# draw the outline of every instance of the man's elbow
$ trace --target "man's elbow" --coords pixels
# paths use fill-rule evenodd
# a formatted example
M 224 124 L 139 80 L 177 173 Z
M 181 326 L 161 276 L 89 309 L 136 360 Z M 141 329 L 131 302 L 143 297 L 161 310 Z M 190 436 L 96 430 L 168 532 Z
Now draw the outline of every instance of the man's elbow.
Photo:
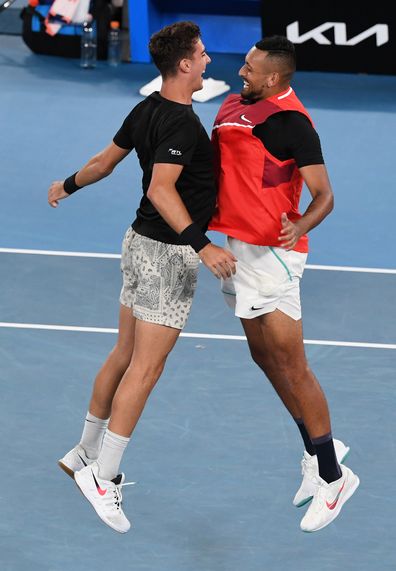
M 154 189 L 150 186 L 149 187 L 146 194 L 147 199 L 154 204 L 155 197 L 155 193 Z
M 147 191 L 146 196 L 155 207 L 165 207 L 169 202 L 172 198 L 176 190 L 174 186 L 166 181 L 155 181 L 151 182 Z
M 329 195 L 327 203 L 327 215 L 331 213 L 334 208 L 334 196 L 332 192 Z
M 109 159 L 103 151 L 94 157 L 92 161 L 94 167 L 97 174 L 100 178 L 104 178 L 108 176 L 112 173 L 114 169 L 114 165 Z
M 97 166 L 98 173 L 102 179 L 110 175 L 113 171 L 114 166 L 105 163 L 103 162 L 99 162 L 99 163 Z
M 147 191 L 147 192 L 146 196 L 155 207 L 160 197 L 163 193 L 163 189 L 157 185 L 150 185 Z

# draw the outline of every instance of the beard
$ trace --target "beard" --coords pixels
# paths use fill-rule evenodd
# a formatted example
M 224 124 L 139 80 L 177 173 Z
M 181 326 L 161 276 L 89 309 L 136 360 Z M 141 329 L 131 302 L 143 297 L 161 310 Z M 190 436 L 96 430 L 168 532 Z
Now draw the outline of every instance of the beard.
M 253 90 L 249 87 L 243 87 L 243 88 L 240 93 L 243 99 L 244 99 L 250 102 L 253 102 L 262 98 L 262 94 L 257 92 Z

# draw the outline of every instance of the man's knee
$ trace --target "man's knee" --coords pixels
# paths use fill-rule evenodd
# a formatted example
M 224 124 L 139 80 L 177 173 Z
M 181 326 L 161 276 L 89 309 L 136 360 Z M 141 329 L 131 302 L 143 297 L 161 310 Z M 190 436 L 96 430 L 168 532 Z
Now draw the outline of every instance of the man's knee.
M 270 377 L 274 375 L 285 378 L 289 383 L 299 383 L 309 375 L 309 368 L 308 364 L 304 358 L 300 357 L 296 359 L 294 354 L 288 350 L 280 347 L 281 348 L 272 349 L 271 351 L 258 348 L 251 348 L 251 355 L 254 362 L 264 371 L 266 375 Z
M 270 364 L 270 357 L 269 355 L 263 348 L 250 346 L 249 348 L 252 359 L 256 365 L 258 365 L 261 369 L 265 371 L 269 366 Z
M 131 361 L 133 353 L 133 344 L 129 345 L 121 344 L 118 341 L 111 351 L 111 356 L 116 360 L 120 368 L 126 371 Z
M 130 376 L 134 383 L 136 383 L 143 392 L 150 393 L 153 388 L 160 377 L 164 369 L 166 359 L 160 362 L 154 363 L 137 363 L 133 358 L 127 370 L 127 375 Z

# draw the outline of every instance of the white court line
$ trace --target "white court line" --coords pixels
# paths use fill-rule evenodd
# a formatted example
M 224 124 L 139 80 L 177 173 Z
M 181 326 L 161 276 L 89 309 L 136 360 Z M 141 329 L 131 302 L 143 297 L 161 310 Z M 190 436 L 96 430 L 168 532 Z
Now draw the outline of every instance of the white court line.
M 334 266 L 316 265 L 306 264 L 306 269 L 318 270 L 333 271 L 356 272 L 369 273 L 392 274 L 396 274 L 396 269 L 374 268 L 360 267 L 338 266 Z
M 83 252 L 60 251 L 46 250 L 20 249 L 10 248 L 0 248 L 0 253 L 26 254 L 33 255 L 63 256 L 70 257 L 83 257 L 92 258 L 115 259 L 120 259 L 122 255 L 118 254 Z M 339 266 L 315 265 L 307 264 L 306 269 L 329 271 L 359 272 L 364 273 L 391 274 L 396 274 L 396 269 L 376 268 L 361 267 Z
M 50 325 L 46 324 L 17 323 L 0 322 L 0 328 L 34 329 L 39 330 L 76 331 L 74 332 L 104 333 L 117 334 L 119 329 L 113 328 L 81 327 L 77 326 Z M 396 344 L 371 343 L 338 341 L 328 340 L 304 340 L 304 343 L 310 345 L 336 346 L 345 347 L 371 348 L 378 349 L 396 349 Z M 190 333 L 182 332 L 180 337 L 203 339 L 212 339 L 231 340 L 246 341 L 246 337 L 237 335 L 208 334 L 202 333 Z
M 0 248 L 0 253 L 26 254 L 33 255 L 61 256 L 74 257 L 102 258 L 114 259 L 114 258 L 118 259 L 122 257 L 120 254 L 95 253 L 85 252 L 54 251 L 50 250 L 36 250 L 24 249 L 4 248 Z

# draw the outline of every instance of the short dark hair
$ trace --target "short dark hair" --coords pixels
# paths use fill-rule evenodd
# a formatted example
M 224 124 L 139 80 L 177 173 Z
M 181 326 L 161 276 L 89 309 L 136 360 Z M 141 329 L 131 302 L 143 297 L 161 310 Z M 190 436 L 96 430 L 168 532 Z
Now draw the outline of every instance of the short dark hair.
M 201 34 L 199 26 L 190 21 L 181 21 L 165 27 L 160 30 L 151 36 L 149 44 L 149 51 L 156 66 L 160 72 L 163 78 L 176 74 L 179 62 L 184 58 L 190 58 L 194 51 L 195 45 L 199 39 Z
M 256 43 L 255 47 L 260 50 L 268 52 L 268 57 L 275 60 L 278 60 L 280 65 L 284 68 L 286 75 L 292 76 L 296 69 L 296 56 L 294 44 L 284 36 L 276 35 L 272 35 L 264 38 Z

